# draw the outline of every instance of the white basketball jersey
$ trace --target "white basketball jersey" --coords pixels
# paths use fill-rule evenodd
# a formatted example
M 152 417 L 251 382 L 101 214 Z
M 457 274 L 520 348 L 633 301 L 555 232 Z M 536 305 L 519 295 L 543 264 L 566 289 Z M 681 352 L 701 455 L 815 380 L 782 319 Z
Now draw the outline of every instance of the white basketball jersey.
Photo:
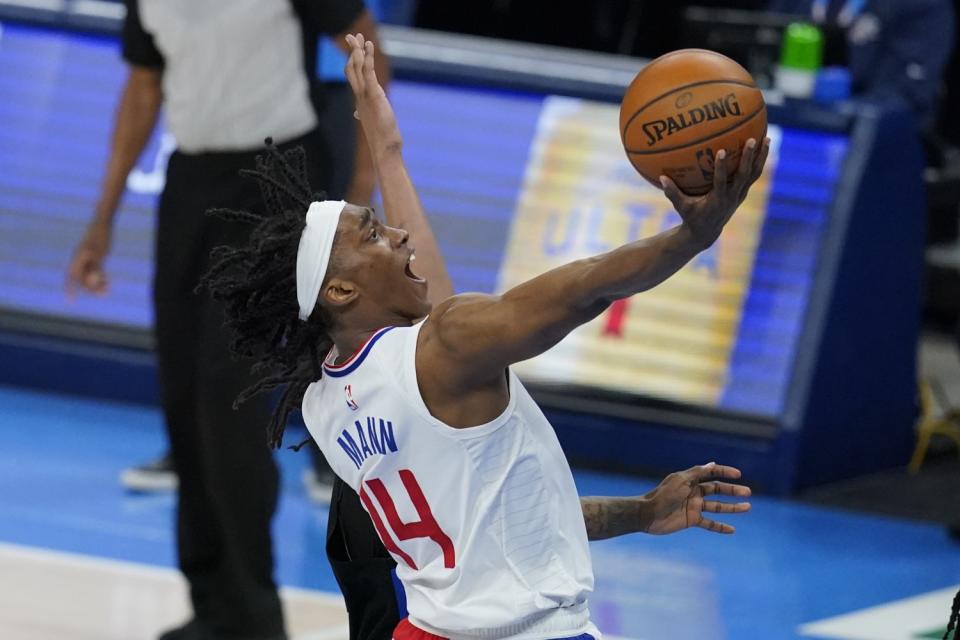
M 414 359 L 420 325 L 381 329 L 345 363 L 334 367 L 328 357 L 322 379 L 307 388 L 302 409 L 307 427 L 335 472 L 358 493 L 383 542 L 397 562 L 397 574 L 405 589 L 410 622 L 425 631 L 449 638 L 545 639 L 599 633 L 589 620 L 587 599 L 594 585 L 585 525 L 571 471 L 551 425 L 514 374 L 509 372 L 509 405 L 493 422 L 466 429 L 453 429 L 431 415 L 419 392 Z

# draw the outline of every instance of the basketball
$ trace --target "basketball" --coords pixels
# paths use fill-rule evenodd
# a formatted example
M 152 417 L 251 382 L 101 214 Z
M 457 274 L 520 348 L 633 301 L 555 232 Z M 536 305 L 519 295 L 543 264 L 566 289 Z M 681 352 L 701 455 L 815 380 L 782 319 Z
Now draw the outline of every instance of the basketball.
M 726 150 L 727 175 L 732 176 L 738 165 L 744 142 L 753 137 L 759 145 L 766 135 L 767 115 L 763 96 L 749 72 L 730 58 L 708 50 L 686 49 L 672 52 L 655 59 L 639 72 L 627 89 L 621 104 L 619 123 L 622 141 L 629 160 L 642 177 L 660 188 L 659 176 L 665 175 L 671 178 L 681 190 L 690 195 L 703 195 L 712 188 L 715 156 L 722 149 Z

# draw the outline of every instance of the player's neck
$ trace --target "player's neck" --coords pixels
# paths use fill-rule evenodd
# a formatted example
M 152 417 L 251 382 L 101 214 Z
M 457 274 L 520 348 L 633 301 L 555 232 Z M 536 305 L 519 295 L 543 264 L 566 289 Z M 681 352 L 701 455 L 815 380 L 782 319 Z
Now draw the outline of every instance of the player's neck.
M 343 326 L 330 330 L 330 336 L 335 346 L 337 354 L 334 364 L 339 364 L 347 360 L 364 346 L 369 339 L 378 331 L 384 327 L 397 326 L 412 326 L 412 321 L 393 314 L 385 314 L 381 317 L 369 318 L 362 322 L 345 322 Z

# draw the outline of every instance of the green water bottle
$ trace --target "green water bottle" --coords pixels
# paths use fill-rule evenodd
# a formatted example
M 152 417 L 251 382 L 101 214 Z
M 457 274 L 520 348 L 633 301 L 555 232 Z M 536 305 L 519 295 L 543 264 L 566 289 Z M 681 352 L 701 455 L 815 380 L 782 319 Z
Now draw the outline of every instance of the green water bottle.
M 817 26 L 805 23 L 792 23 L 786 29 L 782 45 L 780 62 L 775 75 L 775 86 L 786 96 L 796 98 L 810 98 L 813 94 L 817 74 L 821 66 L 824 42 L 823 34 Z

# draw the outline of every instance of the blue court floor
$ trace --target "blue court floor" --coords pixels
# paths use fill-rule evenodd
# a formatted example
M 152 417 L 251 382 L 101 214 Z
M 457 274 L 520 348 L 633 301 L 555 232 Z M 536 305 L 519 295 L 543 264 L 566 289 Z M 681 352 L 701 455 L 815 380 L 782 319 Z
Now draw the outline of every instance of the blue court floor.
M 943 631 L 949 611 L 949 599 L 960 581 L 960 548 L 937 526 L 817 508 L 778 499 L 756 497 L 752 513 L 733 519 L 739 531 L 728 538 L 693 530 L 669 537 L 635 536 L 591 544 L 597 585 L 591 607 L 596 623 L 606 634 L 635 639 L 735 638 L 740 639 L 800 638 L 922 638 Z M 0 388 L 0 542 L 167 567 L 174 566 L 173 496 L 134 496 L 122 492 L 117 476 L 125 466 L 152 458 L 164 450 L 160 412 L 140 406 Z M 309 503 L 300 480 L 308 455 L 284 451 L 277 454 L 284 473 L 284 494 L 275 526 L 278 580 L 286 586 L 336 593 L 336 585 L 322 553 L 327 512 Z M 636 495 L 651 488 L 651 481 L 577 470 L 576 479 L 582 494 Z

